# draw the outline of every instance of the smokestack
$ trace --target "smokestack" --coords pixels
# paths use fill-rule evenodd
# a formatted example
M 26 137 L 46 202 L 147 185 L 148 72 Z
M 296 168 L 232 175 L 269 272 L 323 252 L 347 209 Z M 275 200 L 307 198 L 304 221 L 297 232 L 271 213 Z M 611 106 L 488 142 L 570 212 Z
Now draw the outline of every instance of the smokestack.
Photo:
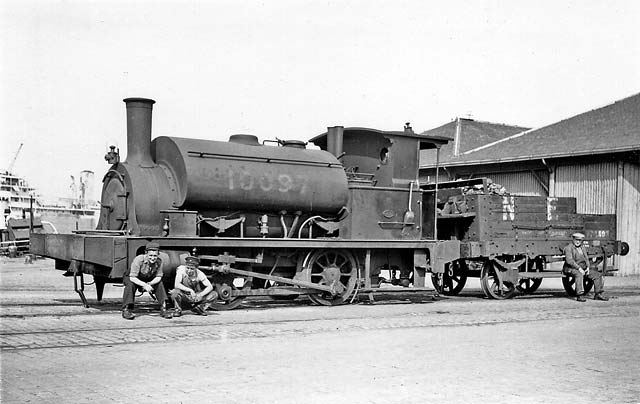
M 341 155 L 343 150 L 343 140 L 344 126 L 337 126 L 333 127 L 327 127 L 327 151 L 337 157 Z
M 123 100 L 126 104 L 127 114 L 127 152 L 126 163 L 135 164 L 145 167 L 149 167 L 154 165 L 151 155 L 150 147 L 151 141 L 152 108 L 155 101 L 150 99 L 140 98 L 127 98 Z

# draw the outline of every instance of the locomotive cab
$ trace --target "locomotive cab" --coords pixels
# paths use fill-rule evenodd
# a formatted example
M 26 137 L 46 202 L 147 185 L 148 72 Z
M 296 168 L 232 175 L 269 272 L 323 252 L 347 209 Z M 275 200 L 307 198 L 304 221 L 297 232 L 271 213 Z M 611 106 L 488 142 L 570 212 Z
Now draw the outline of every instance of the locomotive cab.
M 345 128 L 341 126 L 329 127 L 328 131 L 310 140 L 314 144 L 336 156 L 344 165 L 348 180 L 349 194 L 349 216 L 341 222 L 340 237 L 356 239 L 421 239 L 424 234 L 433 234 L 434 231 L 423 231 L 423 202 L 432 205 L 436 202 L 423 201 L 423 199 L 435 199 L 435 192 L 422 193 L 418 179 L 418 170 L 420 149 L 438 149 L 451 139 L 445 137 L 417 135 L 407 123 L 403 131 L 387 131 L 358 127 Z

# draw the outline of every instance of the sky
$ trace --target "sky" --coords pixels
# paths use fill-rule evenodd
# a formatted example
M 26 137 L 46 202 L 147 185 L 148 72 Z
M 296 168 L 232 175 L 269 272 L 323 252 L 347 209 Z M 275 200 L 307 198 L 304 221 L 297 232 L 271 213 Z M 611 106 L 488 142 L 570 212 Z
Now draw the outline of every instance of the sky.
M 577 1 L 385 1 L 371 0 L 323 1 L 297 0 L 257 1 L 222 0 L 218 1 L 60 1 L 6 0 L 0 3 L 0 169 L 8 168 L 21 142 L 25 144 L 12 167 L 48 198 L 69 196 L 70 177 L 88 169 L 95 173 L 94 198 L 99 198 L 102 177 L 110 166 L 103 160 L 109 145 L 119 146 L 122 158 L 126 157 L 126 126 L 124 97 L 154 98 L 153 136 L 174 136 L 226 141 L 232 133 L 251 133 L 263 139 L 309 139 L 335 125 L 401 130 L 406 121 L 418 132 L 438 127 L 458 117 L 530 127 L 544 126 L 640 92 L 640 1 Z

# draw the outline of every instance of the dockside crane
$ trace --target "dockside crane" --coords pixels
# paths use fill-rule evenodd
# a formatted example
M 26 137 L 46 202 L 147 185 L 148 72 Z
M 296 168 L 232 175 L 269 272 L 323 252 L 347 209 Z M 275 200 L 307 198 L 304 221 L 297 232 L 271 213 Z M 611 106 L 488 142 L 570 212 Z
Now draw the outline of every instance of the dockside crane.
M 7 169 L 8 173 L 12 173 L 13 168 L 20 152 L 23 146 L 23 143 L 21 142 L 12 160 Z

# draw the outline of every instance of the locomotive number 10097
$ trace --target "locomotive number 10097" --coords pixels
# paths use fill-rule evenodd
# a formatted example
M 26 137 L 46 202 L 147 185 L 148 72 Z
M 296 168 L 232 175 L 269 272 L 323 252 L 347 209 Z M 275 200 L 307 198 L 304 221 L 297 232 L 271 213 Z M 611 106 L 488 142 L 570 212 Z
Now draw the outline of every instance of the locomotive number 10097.
M 240 190 L 248 191 L 260 189 L 264 192 L 277 191 L 281 193 L 296 192 L 300 194 L 305 194 L 308 190 L 308 185 L 309 177 L 305 175 L 299 174 L 293 175 L 281 173 L 280 174 L 263 172 L 260 176 L 256 177 L 254 173 L 244 169 L 240 170 L 236 170 L 228 169 L 228 189 L 231 190 L 242 189 Z

